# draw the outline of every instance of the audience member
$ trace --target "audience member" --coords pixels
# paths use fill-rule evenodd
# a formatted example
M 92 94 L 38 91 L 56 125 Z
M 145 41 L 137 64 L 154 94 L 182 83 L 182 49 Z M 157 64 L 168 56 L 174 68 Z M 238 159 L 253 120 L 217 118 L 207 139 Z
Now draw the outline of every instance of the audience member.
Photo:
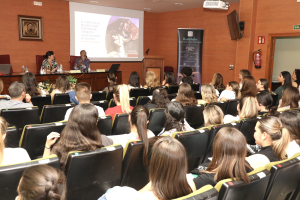
M 269 87 L 268 88 L 269 84 L 269 81 L 266 79 L 262 79 L 264 78 L 260 79 L 259 79 L 256 85 L 258 91 L 259 89 L 259 92 L 264 91 L 271 93 L 271 91 Z
M 85 50 L 81 50 L 80 53 L 80 58 L 79 58 L 75 61 L 74 70 L 79 70 L 82 72 L 80 73 L 84 73 L 88 72 L 88 70 L 90 66 L 90 60 L 88 59 L 86 54 L 87 54 Z
M 186 83 L 190 85 L 191 87 L 193 84 L 194 83 L 192 78 L 190 77 L 183 77 L 181 83 Z
M 107 94 L 108 92 L 113 90 L 113 87 L 117 85 L 117 78 L 114 72 L 109 72 L 107 78 L 109 85 L 109 86 L 104 88 L 103 91 L 105 91 Z
M 213 89 L 215 88 L 211 85 L 209 84 L 205 84 L 201 86 L 201 90 L 202 100 L 198 100 L 198 104 L 202 104 L 207 103 L 216 102 L 218 101 L 218 97 L 216 93 L 216 89 Z
M 277 88 L 274 92 L 278 94 L 278 98 L 276 104 L 277 107 L 279 104 L 279 102 L 282 97 L 282 92 L 286 87 L 291 86 L 292 86 L 291 77 L 290 73 L 287 71 L 283 71 L 280 74 L 279 78 L 278 76 L 278 82 L 281 83 L 281 86 Z
M 293 110 L 290 110 L 283 112 L 280 114 L 280 118 L 282 125 L 283 128 L 287 129 L 290 135 L 290 139 L 289 144 L 287 150 L 287 154 L 288 158 L 290 158 L 295 154 L 300 152 L 300 111 L 297 109 Z
M 55 94 L 68 93 L 70 90 L 71 92 L 71 87 L 68 77 L 65 75 L 61 75 L 56 81 L 55 87 L 51 93 L 51 98 L 52 102 L 53 102 Z
M 19 163 L 26 162 L 31 160 L 26 150 L 22 148 L 5 148 L 5 144 L 4 141 L 6 137 L 6 132 L 8 125 L 8 124 L 4 118 L 0 117 L 0 165 L 7 165 Z
M 257 93 L 256 81 L 255 80 L 252 76 L 245 76 L 242 81 L 242 87 L 240 91 L 241 91 L 241 97 L 250 96 L 255 97 Z
M 261 91 L 261 92 L 257 94 L 255 99 L 256 105 L 258 111 L 258 115 L 262 115 L 268 113 L 270 113 L 272 105 L 273 105 L 273 99 L 270 93 L 265 91 Z
M 129 90 L 133 88 L 142 88 L 142 85 L 140 83 L 140 79 L 139 74 L 135 71 L 134 71 L 130 74 L 128 88 Z
M 35 75 L 33 73 L 29 72 L 25 73 L 22 77 L 22 82 L 23 82 L 25 86 L 25 90 L 27 94 L 28 94 L 32 97 L 33 96 L 37 96 L 45 94 L 48 94 L 43 90 L 41 90 L 37 87 Z
M 239 84 L 235 81 L 232 81 L 228 83 L 225 90 L 221 93 L 218 99 L 220 101 L 225 101 L 233 99 L 239 99 L 241 95 L 240 92 L 239 88 Z
M 113 140 L 108 138 L 104 135 L 101 135 L 97 127 L 98 117 L 99 116 L 98 111 L 94 105 L 88 104 L 80 104 L 75 106 L 71 113 L 68 121 L 65 127 L 61 133 L 61 137 L 59 141 L 55 144 L 56 140 L 60 137 L 60 133 L 53 132 L 48 135 L 44 151 L 44 157 L 45 157 L 51 154 L 55 154 L 59 157 L 60 161 L 60 166 L 63 171 L 67 160 L 68 153 L 71 151 L 93 151 L 99 148 L 111 145 L 113 144 Z M 51 145 L 55 145 L 54 146 L 51 152 Z
M 42 63 L 42 67 L 41 65 L 42 70 L 47 72 L 49 73 L 53 73 L 57 71 L 58 64 L 57 63 L 55 59 L 55 56 L 53 51 L 47 51 L 45 55 L 43 57 L 45 58 Z
M 300 90 L 300 86 L 299 88 L 300 82 L 300 70 L 299 69 L 295 69 L 292 75 L 291 74 L 291 78 L 295 81 L 292 82 L 292 86 L 298 88 L 298 90 Z
M 147 71 L 146 74 L 146 79 L 145 77 L 146 85 L 143 87 L 148 88 L 146 87 L 151 88 L 155 88 L 160 86 L 160 83 L 157 76 L 155 72 L 151 71 Z
M 163 86 L 165 86 L 169 87 L 171 85 L 178 85 L 175 79 L 175 77 L 173 73 L 171 72 L 167 72 L 164 77 L 164 81 L 162 83 Z
M 239 89 L 242 89 L 242 82 L 243 78 L 247 76 L 251 76 L 251 74 L 249 70 L 244 69 L 240 70 L 239 77 L 239 78 L 241 81 L 239 85 L 240 86 Z
M 158 88 L 157 88 L 153 91 L 152 100 L 150 100 L 147 104 L 143 105 L 149 110 L 155 108 L 166 108 L 166 104 L 170 102 L 169 97 L 168 99 L 168 94 L 165 88 L 160 87 Z
M 63 172 L 59 171 L 48 165 L 39 165 L 33 166 L 28 168 L 24 171 L 17 190 L 19 196 L 15 199 L 18 200 L 66 200 L 66 178 Z
M 189 131 L 194 130 L 186 121 L 184 118 L 185 116 L 185 112 L 184 108 L 181 103 L 175 101 L 167 104 L 166 111 L 166 120 L 164 129 L 159 134 L 159 136 L 168 134 L 171 137 L 174 132 L 185 131 Z
M 181 71 L 181 73 L 183 77 L 184 79 L 184 77 L 188 77 L 192 78 L 193 73 L 193 69 L 190 67 L 183 67 Z M 182 82 L 182 80 L 181 80 L 179 84 L 183 83 Z
M 90 99 L 92 98 L 91 90 L 91 86 L 87 83 L 83 82 L 76 84 L 75 89 L 75 95 L 76 100 L 80 103 L 78 104 L 89 103 L 90 103 Z M 98 111 L 99 117 L 105 115 L 105 113 L 102 107 L 96 106 L 94 107 L 96 107 Z M 71 112 L 73 109 L 74 108 L 69 108 L 66 113 L 65 116 L 64 120 L 68 120 Z
M 299 100 L 299 92 L 297 88 L 296 87 L 288 86 L 282 92 L 282 98 L 279 102 L 278 110 L 279 112 L 284 110 L 289 109 L 298 108 L 299 106 L 298 102 Z
M 219 125 L 225 123 L 223 122 L 224 114 L 222 110 L 219 106 L 213 105 L 209 105 L 205 107 L 203 112 L 204 122 L 205 123 L 204 126 L 207 127 L 211 125 Z
M 252 118 L 257 117 L 258 113 L 256 105 L 255 98 L 253 97 L 247 96 L 249 97 L 245 97 L 241 98 L 237 106 L 238 114 L 237 116 L 227 115 L 225 115 L 224 120 L 224 124 L 229 123 L 234 121 L 238 121 L 240 119 L 248 118 Z
M 3 82 L 0 78 L 0 100 L 2 98 L 9 99 L 12 98 L 8 95 L 1 95 L 2 92 L 4 88 L 4 86 Z
M 130 106 L 129 98 L 129 94 L 128 89 L 126 85 L 122 84 L 122 85 L 115 86 L 113 90 L 114 94 L 113 93 L 114 100 L 117 106 L 110 108 L 109 108 L 105 111 L 105 115 L 111 115 L 112 117 L 113 118 L 116 113 L 127 113 L 129 114 L 133 108 L 133 107 Z
M 219 73 L 215 73 L 217 74 L 214 74 L 212 81 L 210 84 L 216 89 L 219 91 L 220 94 L 225 88 L 225 85 L 223 83 L 223 76 Z
M 7 100 L 3 101 L 2 99 L 0 106 L 0 109 L 17 108 L 32 107 L 31 96 L 25 92 L 25 87 L 23 83 L 15 81 L 16 82 L 11 83 L 11 84 L 8 89 L 11 97 L 11 100 Z M 27 103 L 24 103 L 23 100 L 25 99 Z
M 197 100 L 194 95 L 194 93 L 190 85 L 186 83 L 182 83 L 179 87 L 178 94 L 176 98 L 175 97 L 175 101 L 179 102 L 184 106 L 193 105 L 197 105 Z

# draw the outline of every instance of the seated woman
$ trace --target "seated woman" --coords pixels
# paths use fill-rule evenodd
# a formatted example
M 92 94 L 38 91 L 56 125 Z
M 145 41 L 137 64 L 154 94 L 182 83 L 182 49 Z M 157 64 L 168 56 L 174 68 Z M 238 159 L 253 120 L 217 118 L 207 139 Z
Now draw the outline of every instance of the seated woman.
M 39 165 L 33 166 L 28 168 L 24 171 L 17 190 L 18 194 L 17 200 L 39 200 L 43 199 L 60 200 L 66 200 L 66 178 L 63 172 L 59 171 L 48 165 Z
M 239 85 L 239 89 L 243 88 L 242 87 L 242 82 L 243 78 L 247 76 L 251 76 L 251 74 L 249 70 L 244 69 L 240 70 L 239 77 L 239 78 L 241 81 Z
M 33 96 L 37 96 L 45 94 L 47 94 L 47 92 L 45 92 L 45 91 L 38 88 L 36 83 L 36 79 L 34 74 L 30 72 L 25 73 L 22 77 L 22 82 L 24 83 L 26 92 L 28 94 L 32 97 Z
M 215 73 L 217 74 L 214 74 L 212 81 L 210 84 L 216 89 L 218 90 L 217 94 L 219 97 L 218 92 L 219 94 L 225 89 L 225 85 L 223 83 L 223 76 L 219 73 Z
M 240 99 L 241 94 L 240 93 L 239 89 L 239 85 L 236 81 L 232 81 L 228 83 L 225 90 L 223 90 L 218 99 L 220 101 L 225 101 L 233 99 Z
M 12 98 L 8 95 L 1 95 L 2 92 L 4 87 L 3 81 L 0 79 L 0 100 L 2 98 L 9 99 Z
M 52 102 L 53 102 L 55 94 L 68 93 L 70 90 L 71 92 L 71 85 L 67 76 L 65 75 L 61 75 L 56 81 L 55 87 L 51 93 L 51 98 Z
M 111 115 L 113 119 L 116 113 L 127 113 L 129 114 L 133 108 L 133 107 L 130 106 L 129 97 L 128 87 L 126 85 L 122 84 L 122 85 L 115 86 L 113 90 L 114 93 L 113 94 L 114 100 L 117 106 L 110 108 L 109 108 L 105 111 L 105 115 Z
M 297 88 L 295 87 L 289 86 L 285 88 L 282 93 L 282 98 L 279 102 L 279 105 L 277 110 L 280 112 L 288 109 L 298 108 L 299 106 L 299 92 Z
M 0 117 L 0 165 L 7 165 L 19 163 L 26 162 L 31 160 L 26 150 L 22 148 L 5 148 L 5 144 L 4 141 L 6 137 L 6 132 L 8 124 L 4 118 L 2 117 Z
M 42 67 L 41 65 L 42 70 L 48 73 L 53 73 L 57 71 L 58 65 L 55 59 L 54 53 L 53 51 L 49 51 L 43 56 L 45 59 L 42 63 Z
M 281 113 L 280 115 L 280 119 L 283 128 L 287 129 L 290 135 L 290 139 L 288 147 L 286 151 L 287 151 L 287 157 L 290 158 L 295 154 L 300 152 L 300 110 L 296 109 L 294 110 L 289 110 Z
M 261 119 L 256 123 L 254 136 L 256 144 L 261 146 L 262 147 L 259 152 L 258 152 L 253 155 L 248 157 L 247 160 L 248 162 L 252 160 L 256 162 L 257 162 L 261 159 L 256 155 L 263 155 L 267 157 L 269 161 L 269 162 L 273 162 L 286 159 L 286 150 L 289 144 L 290 138 L 288 131 L 284 128 L 282 128 L 282 124 L 279 119 L 279 118 L 272 116 L 269 117 Z
M 166 120 L 164 129 L 159 134 L 159 136 L 168 134 L 171 137 L 174 132 L 185 131 L 189 131 L 194 130 L 186 121 L 184 117 L 185 117 L 185 112 L 184 108 L 181 103 L 175 101 L 167 104 L 166 111 L 165 110 L 166 116 Z
M 257 110 L 258 110 L 258 115 L 261 115 L 272 112 L 271 111 L 271 108 L 273 104 L 273 99 L 270 93 L 265 91 L 261 91 L 261 92 L 257 94 L 255 98 Z
M 252 76 L 245 76 L 242 81 L 242 87 L 240 91 L 241 91 L 241 97 L 248 96 L 250 96 L 255 97 L 257 93 L 256 81 L 255 80 Z
M 163 86 L 165 86 L 169 87 L 171 85 L 178 85 L 175 79 L 175 77 L 173 73 L 171 72 L 167 72 L 164 77 L 164 81 L 162 83 Z
M 205 84 L 201 86 L 201 90 L 202 100 L 198 100 L 198 104 L 202 104 L 207 103 L 216 102 L 218 101 L 218 97 L 217 96 L 216 91 L 212 85 L 208 84 Z
M 279 104 L 279 102 L 282 97 L 282 93 L 284 89 L 290 86 L 292 86 L 291 77 L 290 73 L 287 71 L 282 71 L 279 76 L 278 78 L 278 82 L 281 83 L 281 86 L 277 88 L 274 92 L 274 93 L 278 94 L 278 98 L 276 104 L 277 107 Z
M 160 83 L 157 76 L 155 72 L 151 71 L 147 71 L 146 74 L 146 79 L 145 77 L 146 85 L 145 84 L 144 88 L 155 88 L 160 86 Z
M 115 85 L 116 87 L 117 83 L 117 78 L 114 72 L 109 72 L 107 78 L 109 85 L 109 86 L 104 88 L 103 91 L 105 91 L 107 93 L 110 91 L 112 91 Z
M 251 163 L 246 162 L 247 150 L 247 144 L 246 140 L 244 136 L 241 132 L 234 128 L 230 127 L 222 127 L 218 132 L 214 140 L 213 145 L 213 154 L 211 162 L 201 164 L 198 169 L 193 170 L 192 173 L 200 175 L 194 179 L 194 181 L 197 190 L 202 187 L 208 184 L 215 186 L 219 181 L 230 178 L 234 181 L 236 179 L 244 181 L 246 183 L 250 182 L 249 178 L 247 174 L 252 171 Z
M 204 122 L 205 123 L 204 126 L 207 127 L 211 125 L 217 125 L 224 124 L 223 120 L 224 116 L 224 114 L 222 110 L 219 106 L 213 105 L 209 105 L 205 107 L 203 112 Z
M 257 89 L 258 91 L 259 89 L 259 92 L 263 91 L 271 93 L 271 91 L 269 87 L 268 89 L 269 83 L 270 82 L 266 79 L 259 79 L 256 85 Z
M 174 100 L 181 103 L 184 106 L 193 105 L 197 105 L 197 100 L 194 95 L 194 93 L 190 85 L 186 83 L 181 83 L 179 87 L 178 94 Z
M 51 154 L 55 154 L 59 157 L 60 161 L 60 166 L 63 171 L 67 160 L 68 153 L 71 151 L 93 151 L 102 147 L 108 146 L 113 144 L 113 140 L 104 135 L 101 135 L 97 127 L 98 117 L 98 109 L 94 105 L 90 104 L 80 104 L 75 106 L 71 113 L 68 121 L 65 127 L 61 133 L 61 137 L 59 141 L 55 144 L 56 140 L 60 137 L 60 134 L 55 132 L 50 133 L 47 137 L 47 140 L 45 146 L 43 158 Z M 51 146 L 54 145 L 54 146 L 51 152 Z
M 135 71 L 133 71 L 130 75 L 129 79 L 128 90 L 132 89 L 133 88 L 142 88 L 142 85 L 140 83 L 140 79 L 139 74 Z
M 90 66 L 90 61 L 87 57 L 86 52 L 85 50 L 81 50 L 80 53 L 80 55 L 81 57 L 77 59 L 74 66 L 74 70 L 79 70 L 83 73 L 88 71 L 88 69 Z
M 245 97 L 241 98 L 237 106 L 238 115 L 236 116 L 229 115 L 225 115 L 224 120 L 224 124 L 229 123 L 234 121 L 238 121 L 240 119 L 248 118 L 252 118 L 257 117 L 258 113 L 256 105 L 255 98 L 253 97 L 247 96 L 249 97 Z
M 291 78 L 295 81 L 292 82 L 292 86 L 298 88 L 299 91 L 300 89 L 300 70 L 299 69 L 295 69 L 292 75 L 291 74 Z
M 155 108 L 166 108 L 167 103 L 171 102 L 170 101 L 168 97 L 168 94 L 165 88 L 160 87 L 158 88 L 157 88 L 153 91 L 152 100 L 150 100 L 147 104 L 143 105 L 149 110 Z

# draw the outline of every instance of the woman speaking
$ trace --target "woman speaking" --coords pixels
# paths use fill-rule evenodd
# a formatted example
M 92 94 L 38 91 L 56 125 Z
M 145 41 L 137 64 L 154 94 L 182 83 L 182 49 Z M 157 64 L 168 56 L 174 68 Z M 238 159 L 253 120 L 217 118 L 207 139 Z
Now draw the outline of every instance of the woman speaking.
M 80 70 L 83 74 L 83 72 L 87 72 L 90 65 L 90 60 L 88 59 L 86 55 L 86 51 L 84 50 L 83 49 L 80 53 L 80 55 L 81 57 L 77 59 L 74 66 L 74 70 Z
M 42 62 L 42 67 L 41 65 L 42 70 L 48 72 L 49 74 L 49 72 L 53 73 L 57 71 L 57 66 L 58 66 L 56 61 L 55 58 L 54 53 L 53 51 L 49 51 L 45 54 L 47 55 L 42 56 L 46 59 Z

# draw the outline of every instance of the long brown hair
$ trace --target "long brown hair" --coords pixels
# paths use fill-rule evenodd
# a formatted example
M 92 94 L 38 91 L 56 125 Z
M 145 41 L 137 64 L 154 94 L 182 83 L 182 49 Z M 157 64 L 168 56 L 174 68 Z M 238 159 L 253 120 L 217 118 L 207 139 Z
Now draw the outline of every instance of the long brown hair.
M 282 123 L 280 121 L 278 117 L 271 116 L 269 117 L 258 120 L 259 124 L 258 127 L 262 133 L 265 132 L 271 137 L 272 141 L 272 148 L 275 155 L 279 160 L 283 160 L 287 158 L 286 155 L 286 151 L 289 144 L 290 138 L 289 134 L 287 129 L 283 128 L 280 127 L 282 127 Z
M 271 93 L 272 92 L 270 88 L 268 87 L 269 85 L 269 81 L 266 79 L 262 79 L 264 78 L 258 80 L 262 83 L 260 84 L 263 85 L 264 90 L 267 91 Z
M 296 109 L 294 110 L 289 110 L 281 113 L 280 115 L 280 119 L 284 128 L 287 129 L 290 135 L 291 139 L 296 141 L 299 146 L 300 144 L 300 110 Z
M 151 182 L 151 189 L 156 197 L 161 200 L 168 200 L 184 196 L 191 193 L 192 189 L 188 183 L 186 176 L 187 170 L 187 163 L 186 152 L 183 146 L 180 142 L 173 138 L 169 137 L 164 137 L 155 142 L 153 147 L 152 152 L 151 160 L 149 168 L 149 178 Z
M 206 170 L 209 173 L 216 173 L 214 180 L 218 181 L 229 178 L 233 180 L 238 180 L 242 179 L 245 183 L 250 183 L 250 181 L 246 171 L 246 166 L 251 170 L 251 166 L 247 163 L 245 159 L 247 155 L 247 144 L 246 140 L 244 136 L 241 132 L 234 128 L 230 127 L 222 127 L 218 132 L 214 140 L 213 145 L 213 152 L 212 161 Z
M 148 166 L 148 153 L 149 143 L 147 133 L 147 123 L 149 115 L 149 112 L 147 108 L 141 105 L 136 105 L 138 106 L 135 106 L 131 113 L 131 125 L 132 125 L 136 126 L 139 137 L 143 142 L 144 146 L 143 151 L 143 162 L 145 166 Z
M 235 97 L 236 99 L 240 99 L 241 97 L 241 93 L 239 89 L 239 83 L 235 81 L 232 81 L 227 84 L 232 87 L 232 89 L 235 93 Z
M 40 95 L 40 92 L 37 87 L 35 75 L 33 73 L 29 72 L 25 73 L 22 77 L 22 82 L 24 83 L 26 92 L 27 93 L 31 96 L 36 96 Z
M 64 174 L 62 171 L 58 171 L 50 166 L 46 165 L 38 165 L 27 168 L 24 172 L 18 187 L 18 193 L 22 200 L 38 200 L 42 199 L 57 200 L 65 200 L 66 196 L 66 179 Z
M 161 87 L 157 88 L 153 91 L 153 93 L 152 99 L 153 100 L 149 101 L 149 103 L 156 104 L 157 108 L 166 108 L 167 103 L 171 102 L 170 101 L 168 97 L 168 95 L 167 90 Z
M 165 131 L 168 131 L 172 129 L 176 129 L 176 131 L 184 131 L 184 123 L 185 111 L 181 103 L 175 101 L 167 104 L 166 111 L 165 110 L 166 114 Z
M 61 138 L 53 148 L 52 153 L 57 155 L 60 159 L 61 169 L 64 169 L 67 159 L 68 153 L 71 151 L 93 151 L 97 149 L 102 147 L 101 135 L 97 127 L 98 116 L 98 112 L 97 108 L 93 105 L 89 104 L 80 104 L 75 106 L 71 113 L 68 121 L 66 126 L 63 130 L 61 134 Z
M 2 117 L 0 117 L 0 166 L 3 160 L 4 151 L 5 145 L 3 138 L 3 136 L 6 132 L 8 125 L 8 124 L 4 118 Z
M 116 83 L 116 76 L 114 72 L 109 72 L 107 77 L 109 80 L 109 85 L 110 83 L 109 87 L 111 87 L 115 85 Z
M 240 74 L 241 74 L 243 78 L 247 76 L 251 76 L 251 74 L 249 70 L 243 69 L 241 71 L 240 69 Z
M 225 87 L 225 85 L 223 83 L 223 77 L 220 73 L 216 73 L 216 75 L 215 73 L 212 80 L 212 84 L 211 82 L 212 86 L 213 86 L 218 90 L 226 88 Z
M 177 97 L 176 96 L 176 101 L 180 102 L 183 106 L 192 105 L 197 105 L 197 100 L 194 95 L 193 91 L 190 85 L 186 83 L 181 83 L 183 84 L 180 84 Z
M 245 76 L 242 81 L 241 95 L 242 97 L 247 96 L 251 96 L 255 97 L 257 93 L 256 81 L 255 80 L 252 76 Z
M 64 93 L 71 89 L 71 87 L 68 77 L 65 75 L 61 75 L 56 81 L 56 83 L 55 88 L 62 92 L 63 93 Z
M 299 107 L 298 103 L 299 99 L 299 91 L 296 87 L 290 86 L 289 86 L 285 88 L 282 93 L 282 101 L 280 107 L 290 106 L 290 108 L 297 108 Z

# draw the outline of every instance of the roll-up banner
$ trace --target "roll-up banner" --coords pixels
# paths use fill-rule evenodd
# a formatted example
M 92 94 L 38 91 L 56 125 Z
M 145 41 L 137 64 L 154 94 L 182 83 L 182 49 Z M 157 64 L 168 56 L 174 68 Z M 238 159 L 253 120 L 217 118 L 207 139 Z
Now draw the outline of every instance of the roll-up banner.
M 191 67 L 193 72 L 192 74 L 192 78 L 194 82 L 195 83 L 199 83 L 201 87 L 202 79 L 202 56 L 203 40 L 203 36 L 204 30 L 202 29 L 184 29 L 179 28 L 178 31 L 178 50 L 177 75 L 177 79 L 179 84 L 184 76 L 180 73 L 184 67 Z

